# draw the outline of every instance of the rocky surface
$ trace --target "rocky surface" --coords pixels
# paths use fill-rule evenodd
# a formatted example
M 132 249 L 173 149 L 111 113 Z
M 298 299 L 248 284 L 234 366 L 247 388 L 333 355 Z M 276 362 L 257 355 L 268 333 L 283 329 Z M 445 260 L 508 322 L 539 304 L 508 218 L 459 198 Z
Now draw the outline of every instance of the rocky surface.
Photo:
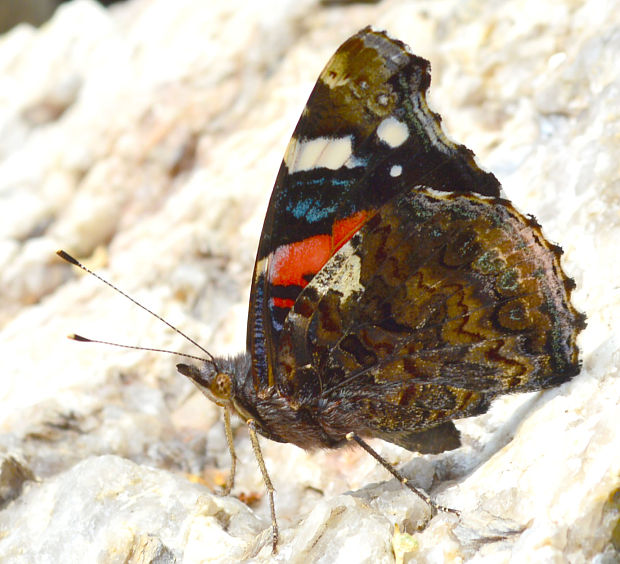
M 8 562 L 227 562 L 233 560 L 311 562 L 616 562 L 620 545 L 619 325 L 620 155 L 620 3 L 616 1 L 387 1 L 376 5 L 322 6 L 315 1 L 210 2 L 134 0 L 107 10 L 88 0 L 66 3 L 42 29 L 20 26 L 0 38 L 0 353 L 2 360 L 0 431 L 0 560 Z M 276 490 L 282 543 L 277 557 L 271 557 L 268 506 L 244 424 L 234 423 L 240 466 L 233 495 L 243 500 L 213 495 L 225 478 L 229 462 L 219 412 L 176 373 L 174 356 L 76 343 L 63 337 L 72 332 L 116 342 L 197 353 L 187 342 L 113 291 L 56 259 L 55 250 L 63 247 L 215 353 L 231 353 L 243 348 L 251 269 L 267 201 L 286 144 L 321 67 L 344 39 L 367 24 L 388 30 L 434 64 L 430 101 L 451 137 L 475 150 L 480 164 L 497 174 L 515 205 L 538 218 L 549 238 L 563 245 L 565 270 L 576 279 L 575 303 L 589 318 L 581 339 L 583 371 L 573 382 L 546 393 L 500 399 L 484 417 L 457 422 L 466 442 L 459 451 L 424 457 L 378 441 L 373 446 L 440 502 L 463 511 L 461 519 L 441 513 L 424 526 L 427 508 L 358 450 L 307 453 L 290 445 L 261 442 Z

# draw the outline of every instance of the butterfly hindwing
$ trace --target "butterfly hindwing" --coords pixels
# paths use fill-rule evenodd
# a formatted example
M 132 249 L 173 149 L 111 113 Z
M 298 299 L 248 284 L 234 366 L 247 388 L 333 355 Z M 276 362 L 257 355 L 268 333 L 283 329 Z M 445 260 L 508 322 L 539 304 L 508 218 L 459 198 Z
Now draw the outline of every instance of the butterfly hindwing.
M 416 439 L 407 435 L 458 418 L 483 413 L 492 399 L 501 394 L 549 388 L 568 380 L 580 370 L 575 340 L 584 320 L 569 302 L 573 283 L 560 272 L 560 249 L 546 242 L 536 222 L 519 214 L 506 199 L 440 192 L 418 186 L 398 195 L 385 205 L 338 251 L 299 295 L 281 333 L 278 359 L 279 389 L 297 405 L 311 405 L 321 412 L 317 418 L 329 425 L 339 419 L 335 413 L 364 413 L 365 433 L 406 446 Z
M 252 352 L 254 385 L 268 387 L 274 385 L 277 377 L 274 370 L 282 326 L 298 295 L 336 252 L 388 201 L 402 191 L 419 184 L 449 192 L 473 192 L 490 196 L 499 196 L 499 184 L 494 176 L 478 168 L 469 149 L 450 141 L 441 130 L 439 116 L 430 111 L 426 103 L 426 91 L 430 83 L 430 63 L 412 54 L 402 42 L 390 38 L 384 33 L 366 28 L 349 39 L 339 48 L 320 75 L 285 153 L 268 208 L 255 264 L 248 324 L 248 349 Z

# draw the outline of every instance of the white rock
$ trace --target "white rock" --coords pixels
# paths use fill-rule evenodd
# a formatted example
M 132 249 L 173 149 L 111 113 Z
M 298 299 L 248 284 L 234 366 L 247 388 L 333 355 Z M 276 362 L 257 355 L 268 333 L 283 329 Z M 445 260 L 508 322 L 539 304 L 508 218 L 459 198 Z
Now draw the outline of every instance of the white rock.
M 226 558 L 241 559 L 247 545 L 260 529 L 260 524 L 244 504 L 234 499 L 213 496 L 203 487 L 164 471 L 137 465 L 125 459 L 109 456 L 87 458 L 72 468 L 40 483 L 32 482 L 12 505 L 11 510 L 0 513 L 0 526 L 6 535 L 0 549 L 3 561 L 115 562 L 120 561 L 149 562 L 155 561 L 224 562 Z
M 216 2 L 133 0 L 106 11 L 90 0 L 65 3 L 50 22 L 36 31 L 23 25 L 0 37 L 0 353 L 2 360 L 0 452 L 9 471 L 1 470 L 0 553 L 1 561 L 186 561 L 271 560 L 269 514 L 263 486 L 243 424 L 235 423 L 240 465 L 234 494 L 260 498 L 251 511 L 234 499 L 212 497 L 206 487 L 189 482 L 188 474 L 213 487 L 225 478 L 229 460 L 217 408 L 198 396 L 174 369 L 175 357 L 75 343 L 63 337 L 73 332 L 111 341 L 197 353 L 188 343 L 105 286 L 54 259 L 54 249 L 64 247 L 218 355 L 243 348 L 251 269 L 271 187 L 288 139 L 320 70 L 341 41 L 369 23 L 387 29 L 433 63 L 430 103 L 453 138 L 475 150 L 480 164 L 496 173 L 517 207 L 538 217 L 547 235 L 565 248 L 564 266 L 577 283 L 574 303 L 588 315 L 588 326 L 580 338 L 584 371 L 572 382 L 548 393 L 498 400 L 487 415 L 458 423 L 466 441 L 464 448 L 437 456 L 419 456 L 388 444 L 372 444 L 442 503 L 462 510 L 461 520 L 440 513 L 423 529 L 426 506 L 358 450 L 307 453 L 293 446 L 261 441 L 277 492 L 276 504 L 281 530 L 280 561 L 391 562 L 394 554 L 415 562 L 612 562 L 617 559 L 620 506 L 620 380 L 618 376 L 620 306 L 618 244 L 620 237 L 620 77 L 617 64 L 620 30 L 619 1 L 559 2 L 548 0 L 406 2 L 326 8 L 310 1 Z

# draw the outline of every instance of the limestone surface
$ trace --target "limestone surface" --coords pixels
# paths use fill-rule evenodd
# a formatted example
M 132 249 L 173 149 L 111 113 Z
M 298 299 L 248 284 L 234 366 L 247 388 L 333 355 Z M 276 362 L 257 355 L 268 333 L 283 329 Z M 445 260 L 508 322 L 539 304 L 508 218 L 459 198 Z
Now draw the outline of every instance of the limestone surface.
M 23 24 L 0 37 L 0 487 L 0 561 L 5 562 L 476 562 L 617 562 L 620 543 L 620 261 L 617 254 L 620 237 L 620 8 L 619 0 L 389 1 L 334 6 L 312 0 L 214 1 L 210 2 L 133 0 L 105 9 L 90 0 L 66 2 L 39 30 Z M 281 541 L 278 555 L 271 555 L 269 507 L 243 421 L 233 422 L 240 467 L 232 497 L 217 496 L 228 472 L 229 460 L 220 412 L 177 373 L 173 355 L 73 342 L 64 337 L 70 333 L 126 344 L 201 355 L 191 344 L 108 287 L 57 259 L 55 251 L 62 247 L 217 355 L 239 352 L 244 346 L 251 271 L 268 199 L 285 146 L 319 72 L 339 44 L 367 24 L 386 29 L 432 63 L 431 108 L 441 114 L 446 133 L 475 152 L 480 165 L 496 174 L 517 208 L 538 218 L 548 238 L 564 247 L 564 270 L 577 281 L 574 304 L 588 315 L 588 326 L 581 336 L 583 372 L 570 383 L 545 393 L 499 399 L 485 416 L 456 422 L 464 438 L 463 448 L 435 456 L 415 454 L 379 441 L 372 446 L 439 502 L 461 510 L 461 518 L 441 513 L 427 523 L 427 507 L 358 449 L 310 452 L 264 440 L 260 443 L 275 486 Z

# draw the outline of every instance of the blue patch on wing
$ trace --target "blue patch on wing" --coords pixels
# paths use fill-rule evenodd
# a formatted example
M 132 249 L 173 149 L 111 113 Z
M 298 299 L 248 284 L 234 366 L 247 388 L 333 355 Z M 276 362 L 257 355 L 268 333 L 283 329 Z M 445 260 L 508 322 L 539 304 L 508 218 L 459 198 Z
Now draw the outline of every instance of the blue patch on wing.
M 303 218 L 310 223 L 315 223 L 325 219 L 333 214 L 338 209 L 338 202 L 334 202 L 331 206 L 326 207 L 312 198 L 307 198 L 303 200 L 295 202 L 289 202 L 287 206 L 287 211 L 292 214 L 295 218 L 299 219 Z

